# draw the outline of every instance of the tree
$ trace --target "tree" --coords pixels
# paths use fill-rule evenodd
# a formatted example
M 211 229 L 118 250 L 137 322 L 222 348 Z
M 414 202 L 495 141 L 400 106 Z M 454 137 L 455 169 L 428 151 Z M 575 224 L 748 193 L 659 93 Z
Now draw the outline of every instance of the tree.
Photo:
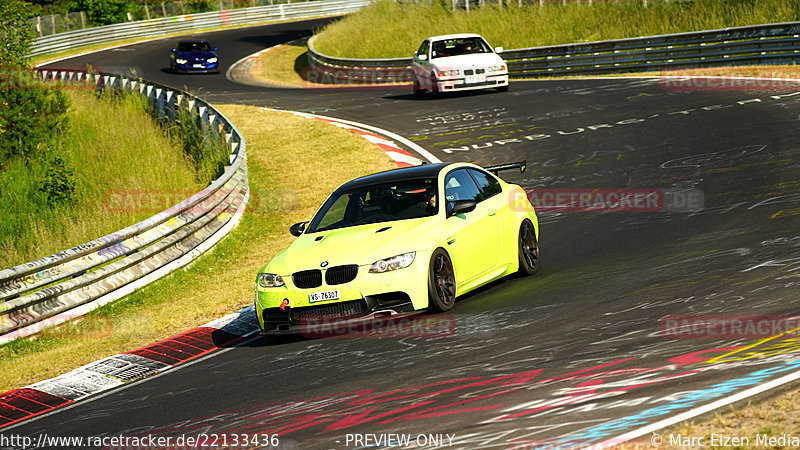
M 89 22 L 98 26 L 110 24 L 126 22 L 130 4 L 127 2 L 121 2 L 105 0 L 76 0 L 72 2 L 70 9 L 74 11 L 85 11 Z
M 33 37 L 33 33 L 27 21 L 29 6 L 26 2 L 18 0 L 0 0 L 0 70 L 20 69 L 27 66 L 27 57 Z

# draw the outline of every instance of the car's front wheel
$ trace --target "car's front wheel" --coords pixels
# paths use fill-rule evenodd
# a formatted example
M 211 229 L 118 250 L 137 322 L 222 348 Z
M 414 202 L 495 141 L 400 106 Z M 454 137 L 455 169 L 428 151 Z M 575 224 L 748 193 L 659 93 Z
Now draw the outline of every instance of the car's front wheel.
M 415 96 L 420 97 L 424 95 L 425 93 L 425 89 L 423 89 L 415 73 L 413 76 L 413 91 Z
M 429 309 L 435 312 L 444 312 L 450 310 L 453 306 L 455 302 L 456 287 L 454 271 L 449 255 L 442 248 L 437 248 L 433 253 L 430 260 L 428 282 L 429 304 Z
M 519 267 L 518 274 L 524 276 L 535 274 L 538 269 L 539 249 L 534 227 L 529 219 L 525 219 L 520 226 L 518 242 L 518 247 Z
M 506 92 L 509 90 L 509 86 L 507 85 L 503 86 L 501 86 L 496 88 L 497 92 Z

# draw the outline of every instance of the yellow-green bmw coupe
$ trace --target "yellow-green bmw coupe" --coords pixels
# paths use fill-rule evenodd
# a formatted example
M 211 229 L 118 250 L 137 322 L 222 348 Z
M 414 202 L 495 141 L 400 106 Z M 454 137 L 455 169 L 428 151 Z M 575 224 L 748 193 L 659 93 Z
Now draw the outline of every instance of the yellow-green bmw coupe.
M 267 334 L 289 332 L 308 321 L 379 318 L 415 311 L 443 312 L 452 308 L 457 297 L 508 274 L 533 275 L 538 267 L 538 220 L 523 188 L 499 179 L 496 175 L 500 170 L 525 168 L 525 162 L 484 168 L 466 163 L 432 164 L 396 169 L 354 179 L 337 188 L 309 221 L 293 225 L 289 231 L 298 238 L 259 271 L 255 285 L 255 309 L 262 332 Z

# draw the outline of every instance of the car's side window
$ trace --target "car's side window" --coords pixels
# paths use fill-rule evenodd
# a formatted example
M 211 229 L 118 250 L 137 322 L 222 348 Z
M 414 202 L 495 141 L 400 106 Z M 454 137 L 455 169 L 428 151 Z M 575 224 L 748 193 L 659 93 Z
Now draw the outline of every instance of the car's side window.
M 472 178 L 465 169 L 458 169 L 448 174 L 445 179 L 445 198 L 448 203 L 460 200 L 469 200 L 477 202 L 482 200 L 480 192 Z
M 492 176 L 481 171 L 473 169 L 467 169 L 469 173 L 474 180 L 483 199 L 486 199 L 498 194 L 503 190 L 498 180 Z
M 428 53 L 430 42 L 426 39 L 421 45 L 417 52 L 417 56 L 424 55 L 428 56 Z

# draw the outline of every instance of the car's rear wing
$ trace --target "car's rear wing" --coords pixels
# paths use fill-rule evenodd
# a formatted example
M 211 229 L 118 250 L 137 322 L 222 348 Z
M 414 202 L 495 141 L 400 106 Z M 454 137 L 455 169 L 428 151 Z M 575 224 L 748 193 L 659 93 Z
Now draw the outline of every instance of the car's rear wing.
M 486 170 L 494 174 L 499 176 L 499 172 L 504 170 L 519 169 L 522 174 L 525 170 L 527 160 L 517 162 L 498 165 L 487 167 L 485 167 Z

